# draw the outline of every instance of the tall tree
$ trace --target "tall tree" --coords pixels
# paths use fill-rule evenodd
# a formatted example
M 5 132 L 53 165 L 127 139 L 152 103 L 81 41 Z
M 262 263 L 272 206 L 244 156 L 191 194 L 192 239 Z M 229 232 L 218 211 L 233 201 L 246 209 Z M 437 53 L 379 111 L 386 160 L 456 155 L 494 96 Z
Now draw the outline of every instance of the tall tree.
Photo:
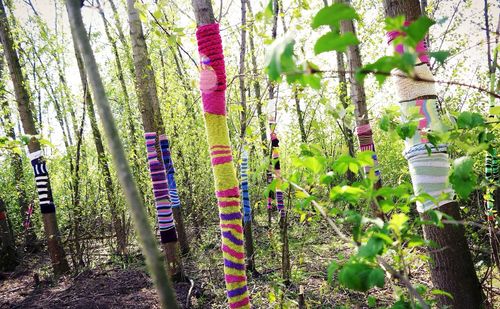
M 26 218 L 29 207 L 29 199 L 25 189 L 24 180 L 23 162 L 21 155 L 15 152 L 11 152 L 11 160 L 12 170 L 14 177 L 18 202 L 21 218 Z M 0 83 L 0 105 L 3 109 L 3 115 L 4 129 L 9 137 L 13 140 L 16 140 L 16 135 L 8 100 L 5 98 L 5 82 L 3 79 Z M 23 247 L 29 252 L 35 252 L 39 250 L 39 242 L 35 232 L 34 231 L 31 224 L 31 220 L 26 221 Z M 0 56 L 0 76 L 3 76 L 4 66 L 4 58 L 3 53 Z
M 239 82 L 241 106 L 242 108 L 240 112 L 240 128 L 241 148 L 242 160 L 240 169 L 241 173 L 241 185 L 243 196 L 243 205 L 245 205 L 245 190 L 244 186 L 246 186 L 246 197 L 248 200 L 248 179 L 246 174 L 248 166 L 248 154 L 245 148 L 245 136 L 247 125 L 247 105 L 245 81 L 246 76 L 245 59 L 247 51 L 246 45 L 247 27 L 247 6 L 246 4 L 247 0 L 241 0 L 241 20 L 242 24 L 241 29 L 241 40 L 239 66 Z M 255 272 L 254 252 L 253 241 L 251 213 L 251 209 L 248 201 L 248 206 L 243 208 L 244 214 L 244 229 L 246 258 L 247 256 L 246 264 L 248 271 Z
M 25 133 L 33 136 L 30 140 L 28 147 L 38 189 L 41 209 L 46 239 L 47 239 L 48 249 L 55 274 L 59 275 L 69 271 L 69 268 L 61 241 L 58 227 L 54 201 L 53 200 L 49 175 L 44 158 L 41 153 L 40 143 L 34 136 L 38 134 L 32 112 L 29 92 L 26 86 L 27 84 L 23 75 L 17 53 L 14 47 L 14 43 L 11 35 L 7 17 L 2 0 L 0 0 L 0 36 L 7 61 L 11 78 L 13 83 L 19 113 L 23 127 Z
M 224 270 L 228 301 L 230 308 L 250 308 L 245 267 L 245 257 L 243 241 L 242 216 L 240 202 L 238 181 L 234 168 L 226 115 L 226 103 L 225 92 L 227 85 L 222 43 L 219 26 L 215 21 L 211 0 L 193 0 L 192 2 L 197 24 L 196 34 L 201 65 L 200 78 L 200 85 L 207 135 L 217 197 L 222 238 L 222 251 L 224 262 Z
M 372 131 L 370 124 L 365 91 L 363 82 L 357 80 L 355 74 L 356 71 L 363 66 L 361 56 L 359 45 L 349 45 L 347 48 L 347 54 L 349 74 L 350 93 L 352 101 L 354 105 L 355 111 L 356 133 L 358 137 L 360 151 L 370 151 L 375 152 L 375 148 Z M 353 22 L 350 18 L 349 20 L 342 20 L 340 23 L 340 32 L 344 34 L 347 33 L 351 33 L 355 34 L 355 27 Z M 374 173 L 378 178 L 374 188 L 381 188 L 381 183 L 380 172 L 378 169 L 378 164 L 377 155 L 373 154 L 374 166 Z M 374 213 L 378 216 L 382 216 L 382 214 L 374 202 L 371 206 Z M 335 0 L 335 3 L 349 3 L 351 0 Z M 371 168 L 369 167 L 365 167 L 365 174 L 368 174 Z
M 445 224 L 444 228 L 439 228 L 433 225 L 424 225 L 424 232 L 425 238 L 438 244 L 440 248 L 431 250 L 430 255 L 432 261 L 430 265 L 432 282 L 436 288 L 449 292 L 454 297 L 438 296 L 439 306 L 450 306 L 454 308 L 483 308 L 483 301 L 481 289 L 468 248 L 463 226 Z M 447 150 L 447 145 L 432 146 L 418 131 L 416 137 L 406 140 L 405 156 L 409 163 L 414 190 L 416 194 L 427 193 L 437 198 L 443 193 L 450 193 L 451 190 L 447 181 L 449 166 Z M 433 128 L 439 125 L 440 119 L 436 106 L 437 96 L 434 83 L 419 82 L 402 76 L 395 80 L 400 99 L 400 106 L 403 114 L 413 106 L 421 106 L 420 111 L 426 122 L 426 127 Z M 419 0 L 384 0 L 385 17 L 404 16 L 408 24 L 422 16 Z M 457 201 L 446 200 L 439 203 L 438 210 L 458 221 L 462 220 Z M 426 53 L 419 55 L 414 69 L 417 76 L 427 79 L 433 79 Z M 430 200 L 423 203 L 417 203 L 418 209 L 424 218 L 427 216 L 424 211 L 437 207 Z M 432 153 L 428 155 L 425 146 L 430 147 Z M 426 167 L 433 166 L 432 173 Z M 402 34 L 394 32 L 395 37 Z M 425 49 L 424 45 L 421 41 L 421 47 Z
M 135 7 L 135 0 L 127 0 L 130 34 L 132 43 L 133 57 L 137 90 L 140 104 L 144 130 L 148 147 L 148 158 L 153 185 L 153 190 L 155 194 L 155 199 L 160 228 L 161 240 L 168 262 L 170 269 L 172 275 L 182 277 L 182 265 L 177 250 L 178 237 L 181 242 L 187 242 L 182 216 L 178 207 L 172 208 L 172 204 L 168 193 L 168 186 L 166 174 L 164 180 L 161 170 L 165 174 L 165 166 L 163 166 L 160 144 L 160 140 L 165 133 L 157 91 L 155 77 L 153 72 L 141 23 L 137 9 Z M 175 223 L 175 225 L 172 224 L 172 213 Z M 162 186 L 167 185 L 166 191 Z M 176 232 L 176 227 L 179 233 Z
M 87 77 L 93 93 L 93 97 L 98 107 L 98 111 L 107 137 L 111 154 L 113 158 L 119 179 L 125 193 L 129 207 L 131 211 L 150 273 L 157 290 L 162 308 L 177 309 L 178 307 L 170 281 L 167 275 L 154 238 L 140 194 L 131 172 L 114 120 L 111 110 L 88 37 L 86 33 L 81 14 L 81 0 L 68 0 L 66 4 L 71 28 L 77 41 L 78 48 L 82 56 Z
M 107 200 L 110 208 L 111 216 L 114 232 L 116 236 L 117 246 L 117 252 L 121 255 L 125 255 L 127 251 L 127 237 L 125 229 L 125 214 L 120 210 L 116 199 L 107 156 L 103 145 L 102 136 L 97 123 L 95 110 L 83 63 L 81 55 L 77 45 L 75 35 L 72 30 L 73 44 L 81 81 L 86 108 L 87 113 L 97 154 L 98 165 L 103 177 Z

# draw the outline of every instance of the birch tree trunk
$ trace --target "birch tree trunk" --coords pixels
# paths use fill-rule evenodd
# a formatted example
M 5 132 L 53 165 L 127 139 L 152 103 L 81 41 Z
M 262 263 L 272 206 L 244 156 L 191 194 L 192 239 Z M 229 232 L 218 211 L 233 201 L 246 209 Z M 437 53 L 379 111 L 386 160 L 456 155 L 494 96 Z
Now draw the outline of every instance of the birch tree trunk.
M 125 232 L 125 222 L 121 220 L 122 216 L 117 204 L 107 156 L 103 145 L 102 136 L 97 123 L 94 105 L 86 76 L 82 58 L 76 42 L 77 41 L 73 32 L 72 33 L 73 41 L 76 58 L 83 90 L 86 109 L 90 124 L 94 142 L 96 148 L 98 164 L 99 168 L 102 173 L 106 192 L 106 196 L 110 209 L 112 222 L 117 244 L 117 252 L 121 255 L 125 255 L 127 252 L 127 236 Z
M 21 68 L 17 52 L 15 51 L 4 6 L 2 0 L 0 0 L 0 36 L 9 68 L 10 75 L 13 83 L 19 113 L 25 134 L 36 135 L 38 134 L 32 112 L 29 94 L 26 88 L 26 83 Z M 59 275 L 68 272 L 69 268 L 61 241 L 53 201 L 49 201 L 51 204 L 47 211 L 42 214 L 44 228 L 47 241 L 48 249 L 55 275 Z M 32 138 L 28 145 L 29 153 L 34 154 L 41 152 L 40 143 L 36 138 Z M 46 173 L 45 187 L 50 191 L 50 179 L 47 170 Z M 39 156 L 31 162 L 38 160 L 37 162 L 43 162 L 43 157 Z
M 80 0 L 67 0 L 66 5 L 71 27 L 77 41 L 78 48 L 82 56 L 86 73 L 93 93 L 93 97 L 98 107 L 98 112 L 108 139 L 109 147 L 117 172 L 119 179 L 124 191 L 135 224 L 147 265 L 158 293 L 162 308 L 174 309 L 178 308 L 174 292 L 169 279 L 166 273 L 162 257 L 157 248 L 156 242 L 150 226 L 141 196 L 132 175 L 114 120 L 112 113 L 90 44 L 89 40 L 86 33 L 80 10 Z
M 127 0 L 130 35 L 132 43 L 133 58 L 136 83 L 144 129 L 145 133 L 155 133 L 159 137 L 165 133 L 157 91 L 154 73 L 152 69 L 139 15 L 135 7 L 135 0 Z M 166 257 L 168 262 L 171 275 L 179 279 L 183 278 L 182 264 L 178 252 L 178 237 L 179 242 L 187 242 L 187 238 L 184 229 L 180 208 L 172 208 L 176 229 L 182 231 L 175 236 L 175 241 L 172 237 L 167 241 L 163 241 L 166 237 L 162 237 L 162 243 Z M 160 148 L 159 141 L 156 140 L 155 148 L 161 153 Z M 160 234 L 164 233 L 160 230 Z

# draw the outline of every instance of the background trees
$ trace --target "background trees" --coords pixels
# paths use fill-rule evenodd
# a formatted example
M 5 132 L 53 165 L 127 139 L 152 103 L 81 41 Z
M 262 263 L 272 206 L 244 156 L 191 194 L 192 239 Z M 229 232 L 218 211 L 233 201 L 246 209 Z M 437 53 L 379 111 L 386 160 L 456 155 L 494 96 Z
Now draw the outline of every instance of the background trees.
M 391 257 L 393 267 L 408 279 L 427 300 L 440 293 L 427 277 L 427 242 L 420 233 L 422 225 L 448 236 L 447 228 L 437 227 L 441 214 L 435 213 L 426 219 L 437 226 L 420 222 L 411 198 L 410 178 L 401 137 L 410 137 L 416 119 L 401 123 L 395 83 L 390 77 L 379 87 L 378 76 L 369 73 L 364 82 L 366 109 L 362 118 L 370 121 L 385 186 L 379 191 L 373 188 L 374 178 L 363 179 L 360 171 L 371 162 L 369 156 L 350 158 L 358 147 L 351 135 L 360 119 L 355 108 L 357 79 L 353 70 L 362 65 L 348 66 L 354 47 L 315 55 L 315 45 L 322 36 L 332 31 L 331 25 L 314 29 L 309 25 L 325 2 L 296 0 L 259 3 L 249 1 L 213 3 L 215 19 L 220 23 L 227 73 L 227 125 L 235 163 L 240 166 L 245 144 L 249 153 L 248 182 L 252 200 L 255 268 L 265 275 L 263 281 L 248 280 L 255 306 L 271 303 L 292 303 L 297 298 L 293 287 L 304 284 L 307 304 L 329 303 L 364 304 L 376 296 L 379 306 L 417 299 L 403 287 L 394 299 L 388 290 L 371 290 L 365 294 L 350 294 L 344 287 L 366 290 L 367 286 L 350 285 L 343 275 L 359 268 L 368 269 L 380 280 L 378 256 Z M 4 21 L 9 23 L 13 49 L 19 62 L 33 130 L 24 128 L 24 116 L 17 111 L 16 84 L 4 68 L 2 97 L 0 199 L 4 200 L 18 248 L 26 234 L 23 224 L 30 205 L 35 205 L 31 230 L 40 236 L 42 225 L 34 182 L 29 180 L 33 171 L 20 145 L 29 141 L 24 135 L 38 134 L 46 155 L 63 245 L 75 269 L 115 260 L 126 253 L 132 262 L 137 255 L 137 236 L 126 208 L 126 192 L 117 184 L 118 168 L 108 164 L 112 158 L 108 137 L 100 136 L 105 128 L 93 109 L 95 102 L 75 53 L 64 7 L 59 1 L 24 1 L 6 2 Z M 84 1 L 82 15 L 120 138 L 151 224 L 157 222 L 144 149 L 142 112 L 146 106 L 156 106 L 154 116 L 163 123 L 158 130 L 169 134 L 187 238 L 191 240 L 190 254 L 185 258 L 187 275 L 215 294 L 214 303 L 224 304 L 217 209 L 198 84 L 200 60 L 196 52 L 194 15 L 189 1 L 130 1 L 128 7 L 121 1 Z M 431 51 L 447 50 L 451 53 L 443 62 L 431 57 L 430 68 L 437 81 L 437 104 L 451 133 L 436 138 L 448 139 L 450 160 L 467 157 L 451 164 L 462 189 L 453 215 L 460 213 L 467 242 L 472 250 L 471 258 L 487 298 L 498 292 L 491 286 L 496 274 L 493 254 L 496 231 L 495 219 L 487 230 L 482 199 L 485 151 L 497 146 L 496 106 L 491 109 L 492 118 L 487 118 L 490 102 L 499 100 L 468 84 L 496 93 L 498 70 L 492 71 L 494 56 L 486 64 L 488 41 L 493 51 L 498 39 L 498 5 L 486 2 L 490 36 L 485 36 L 483 1 L 443 1 L 425 1 L 426 15 L 437 21 L 425 39 Z M 291 268 L 289 289 L 282 288 L 280 277 L 272 271 L 279 268 L 281 240 L 278 225 L 267 226 L 266 196 L 276 183 L 266 184 L 265 173 L 269 166 L 270 147 L 266 133 L 266 103 L 271 99 L 276 102 L 285 206 L 289 209 L 288 232 Z M 344 20 L 338 30 L 348 21 L 356 27 L 358 53 L 367 67 L 386 54 L 383 2 L 350 1 L 360 18 Z M 128 9 L 137 11 L 149 62 L 139 63 L 133 49 L 138 44 L 129 37 Z M 318 216 L 312 200 L 327 210 L 330 217 L 356 244 L 345 244 Z M 372 203 L 386 215 L 385 224 L 375 218 L 367 206 Z M 266 60 L 273 56 L 283 71 L 266 70 Z M 286 75 L 286 64 L 296 71 Z M 143 77 L 156 82 L 140 84 Z M 406 287 L 403 281 L 395 280 L 396 286 Z M 377 279 L 369 287 L 383 285 Z M 153 99 L 143 93 L 154 91 Z M 292 182 L 305 191 L 289 186 Z M 424 293 L 419 284 L 428 286 Z

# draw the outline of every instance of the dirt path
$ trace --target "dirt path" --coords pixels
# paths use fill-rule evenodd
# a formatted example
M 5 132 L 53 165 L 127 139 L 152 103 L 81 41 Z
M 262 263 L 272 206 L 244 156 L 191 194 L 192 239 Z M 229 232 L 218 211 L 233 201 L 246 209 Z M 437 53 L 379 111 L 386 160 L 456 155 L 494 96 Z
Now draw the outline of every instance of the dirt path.
M 158 299 L 150 278 L 142 269 L 121 269 L 117 268 L 109 269 L 99 268 L 85 271 L 73 276 L 65 276 L 55 283 L 47 279 L 37 280 L 38 273 L 30 269 L 42 270 L 47 261 L 39 260 L 35 257 L 31 257 L 31 260 L 25 260 L 21 266 L 14 273 L 4 274 L 0 280 L 0 308 L 83 308 L 87 309 L 98 308 L 159 308 Z M 191 283 L 177 283 L 176 288 L 179 304 L 185 304 Z M 25 265 L 30 265 L 29 270 Z

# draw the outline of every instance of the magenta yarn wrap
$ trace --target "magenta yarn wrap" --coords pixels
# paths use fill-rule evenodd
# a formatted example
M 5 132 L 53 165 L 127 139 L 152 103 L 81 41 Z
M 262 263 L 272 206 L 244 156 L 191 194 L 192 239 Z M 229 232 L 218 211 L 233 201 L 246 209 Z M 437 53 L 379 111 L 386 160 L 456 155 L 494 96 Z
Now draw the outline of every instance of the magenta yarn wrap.
M 424 41 L 423 40 L 417 43 L 415 50 L 418 54 L 418 57 L 422 63 L 429 63 L 429 57 L 427 53 L 427 48 Z M 403 32 L 399 31 L 389 31 L 387 34 L 388 39 L 388 43 L 390 43 L 400 36 L 405 36 L 407 35 Z M 403 54 L 405 51 L 405 47 L 401 44 L 397 44 L 395 47 L 395 51 L 399 53 L 399 54 Z M 404 26 L 406 27 L 408 26 L 412 23 L 408 21 L 405 21 Z
M 361 126 L 356 127 L 356 135 L 357 133 L 360 149 L 362 151 L 370 151 L 374 152 L 372 158 L 374 162 L 374 172 L 376 176 L 380 179 L 381 174 L 378 168 L 378 158 L 375 152 L 375 148 L 373 139 L 372 130 L 370 124 L 359 125 Z M 371 168 L 370 166 L 365 166 L 364 169 L 365 174 L 368 174 Z
M 209 24 L 198 27 L 196 34 L 201 62 L 200 81 L 200 87 L 202 95 L 203 108 L 205 112 L 213 114 L 222 115 L 226 114 L 225 94 L 226 86 L 226 79 L 225 66 L 221 39 L 218 24 Z

